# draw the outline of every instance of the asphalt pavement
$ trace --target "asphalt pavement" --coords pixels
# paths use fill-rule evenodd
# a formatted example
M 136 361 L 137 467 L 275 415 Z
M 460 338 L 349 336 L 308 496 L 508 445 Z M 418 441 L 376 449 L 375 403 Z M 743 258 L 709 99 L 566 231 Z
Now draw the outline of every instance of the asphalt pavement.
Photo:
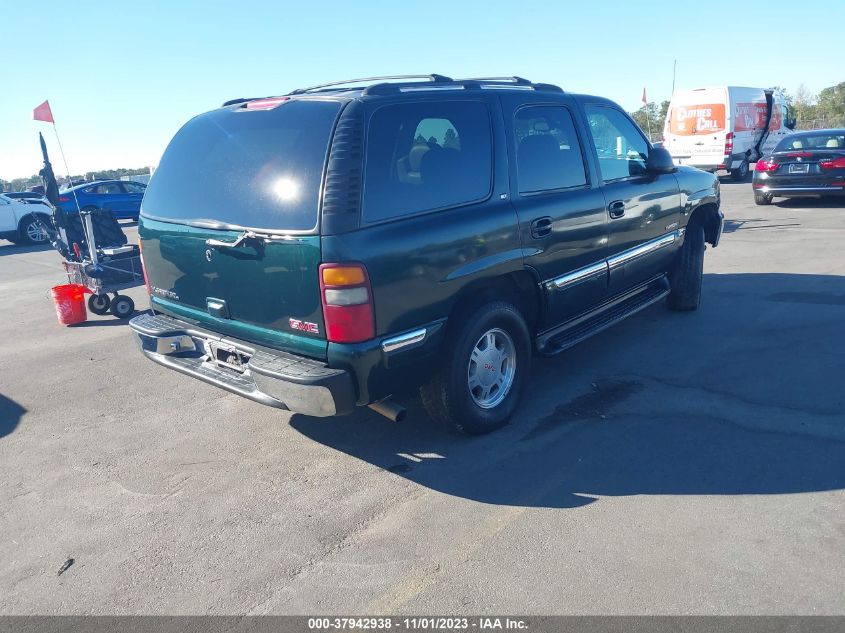
M 724 183 L 722 189 L 726 224 L 722 244 L 707 250 L 702 307 L 696 313 L 673 313 L 657 305 L 555 358 L 536 360 L 523 406 L 508 428 L 483 438 L 461 438 L 435 428 L 412 397 L 407 420 L 397 425 L 365 409 L 343 419 L 313 419 L 263 407 L 152 364 L 141 356 L 124 321 L 91 315 L 81 327 L 58 326 L 48 290 L 65 279 L 54 250 L 0 245 L 0 614 L 484 614 L 845 614 L 845 205 L 808 199 L 755 207 L 750 184 Z M 128 292 L 142 309 L 147 302 L 141 285 Z

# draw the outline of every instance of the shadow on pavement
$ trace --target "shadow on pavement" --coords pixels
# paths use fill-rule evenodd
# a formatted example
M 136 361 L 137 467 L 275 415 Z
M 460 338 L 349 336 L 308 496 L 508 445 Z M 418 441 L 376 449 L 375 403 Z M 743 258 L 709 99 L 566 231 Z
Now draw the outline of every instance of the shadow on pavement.
M 779 207 L 786 208 L 840 208 L 845 207 L 845 196 L 840 196 L 836 197 L 831 196 L 827 197 L 805 197 L 783 198 L 775 198 L 773 204 Z
M 90 314 L 88 319 L 86 321 L 68 326 L 68 327 L 72 329 L 98 327 L 106 327 L 128 325 L 129 320 L 138 314 L 137 311 L 129 317 L 124 319 L 117 318 L 109 315 L 105 315 L 101 317 L 97 316 L 92 318 Z
M 845 277 L 816 275 L 705 275 L 704 305 L 696 314 L 677 314 L 656 306 L 553 359 L 537 359 L 520 413 L 506 429 L 481 438 L 463 438 L 438 429 L 428 420 L 418 399 L 400 399 L 408 408 L 408 418 L 396 425 L 363 408 L 347 418 L 319 419 L 293 415 L 290 426 L 311 439 L 435 491 L 483 503 L 533 507 L 572 508 L 592 503 L 602 496 L 655 495 L 739 495 L 804 493 L 845 488 L 845 419 L 840 381 L 845 371 L 845 346 L 840 327 L 845 315 Z M 829 425 L 836 435 L 823 437 L 809 428 L 816 423 Z M 777 429 L 766 425 L 769 412 L 787 422 Z M 574 395 L 559 396 L 567 385 L 578 385 Z M 672 397 L 671 408 L 660 402 Z
M 14 401 L 1 394 L 0 395 L 0 438 L 10 435 L 17 427 L 23 414 L 26 413 L 26 409 Z
M 53 250 L 50 243 L 39 245 L 18 245 L 11 242 L 0 240 L 0 256 L 25 254 Z

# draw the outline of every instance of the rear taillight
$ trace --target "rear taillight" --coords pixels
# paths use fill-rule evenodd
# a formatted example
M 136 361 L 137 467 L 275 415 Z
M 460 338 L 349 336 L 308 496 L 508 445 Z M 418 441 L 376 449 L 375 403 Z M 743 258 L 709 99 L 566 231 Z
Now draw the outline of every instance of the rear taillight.
M 834 159 L 821 161 L 819 163 L 819 167 L 826 170 L 835 169 L 841 169 L 845 168 L 845 157 L 839 157 Z
M 70 200 L 70 198 L 66 196 L 60 196 L 58 199 L 59 202 L 69 202 Z
M 734 136 L 732 132 L 728 132 L 725 137 L 725 141 L 724 156 L 730 156 L 733 152 L 733 140 Z
M 778 170 L 779 164 L 770 158 L 766 159 L 762 159 L 757 161 L 755 165 L 754 170 L 758 172 L 772 172 Z
M 152 292 L 148 277 L 146 267 L 144 263 L 142 242 L 139 240 L 138 244 L 139 248 L 139 256 L 143 274 L 145 284 L 148 295 L 152 296 Z
M 355 343 L 372 339 L 375 335 L 374 314 L 372 292 L 367 273 L 363 265 L 352 263 L 321 264 L 319 270 L 320 286 L 327 341 L 339 343 Z

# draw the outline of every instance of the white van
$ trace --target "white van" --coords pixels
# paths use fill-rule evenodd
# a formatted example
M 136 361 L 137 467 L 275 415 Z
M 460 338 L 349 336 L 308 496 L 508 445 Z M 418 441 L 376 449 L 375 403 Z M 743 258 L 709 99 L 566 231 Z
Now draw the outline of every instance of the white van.
M 677 91 L 673 94 L 667 114 L 664 129 L 664 145 L 678 165 L 687 165 L 713 172 L 726 169 L 736 181 L 747 178 L 750 164 L 772 149 L 780 139 L 793 131 L 795 123 L 787 106 L 779 96 L 767 89 L 729 86 L 720 86 Z

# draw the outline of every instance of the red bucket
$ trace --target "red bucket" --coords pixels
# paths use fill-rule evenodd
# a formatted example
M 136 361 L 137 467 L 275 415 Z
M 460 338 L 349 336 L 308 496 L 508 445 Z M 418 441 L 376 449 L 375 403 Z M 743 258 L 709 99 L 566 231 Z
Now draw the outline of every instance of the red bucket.
M 71 325 L 83 322 L 87 320 L 87 312 L 85 306 L 85 290 L 84 286 L 73 284 L 54 286 L 51 291 L 59 323 L 63 325 Z

